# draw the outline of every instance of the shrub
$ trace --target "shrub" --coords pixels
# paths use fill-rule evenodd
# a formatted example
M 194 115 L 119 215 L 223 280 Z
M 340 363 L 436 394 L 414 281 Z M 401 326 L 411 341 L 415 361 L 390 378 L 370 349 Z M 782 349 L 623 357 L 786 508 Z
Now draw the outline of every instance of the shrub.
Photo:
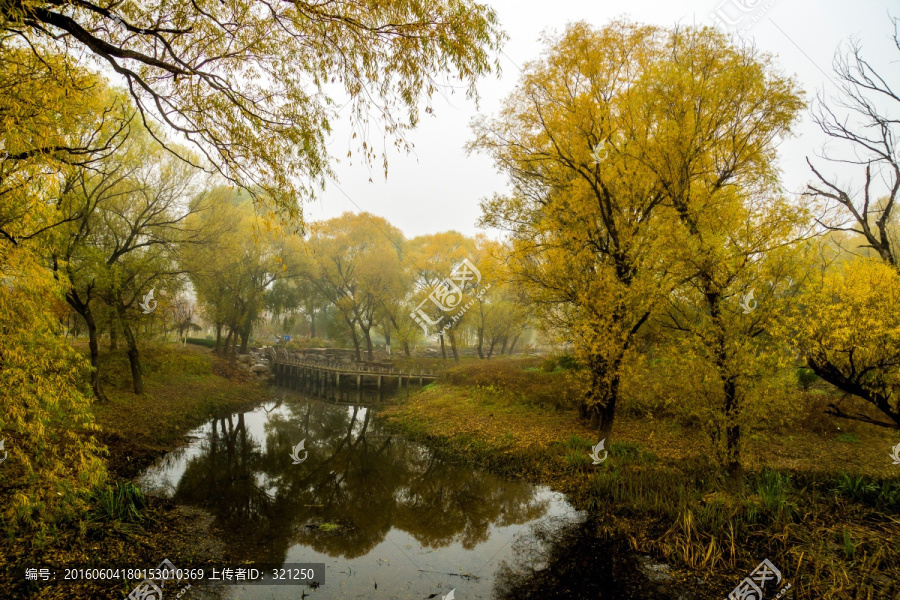
M 562 372 L 530 371 L 526 370 L 533 362 L 514 359 L 499 359 L 487 361 L 479 361 L 448 370 L 443 375 L 443 380 L 454 385 L 463 385 L 495 390 L 495 397 L 523 404 L 552 407 L 556 409 L 575 406 L 583 394 L 582 382 L 578 380 L 575 372 Z
M 582 368 L 574 356 L 566 354 L 562 354 L 560 355 L 553 355 L 546 358 L 542 364 L 542 369 L 547 372 L 551 372 L 577 370 Z
M 797 377 L 798 385 L 804 390 L 808 390 L 812 384 L 816 382 L 819 378 L 812 369 L 806 368 L 797 368 Z
M 212 348 L 216 346 L 215 340 L 210 337 L 202 338 L 186 337 L 186 343 L 191 344 Z
M 321 338 L 313 338 L 299 337 L 297 338 L 293 338 L 286 344 L 278 344 L 290 350 L 300 350 L 310 348 L 333 348 L 335 342 Z

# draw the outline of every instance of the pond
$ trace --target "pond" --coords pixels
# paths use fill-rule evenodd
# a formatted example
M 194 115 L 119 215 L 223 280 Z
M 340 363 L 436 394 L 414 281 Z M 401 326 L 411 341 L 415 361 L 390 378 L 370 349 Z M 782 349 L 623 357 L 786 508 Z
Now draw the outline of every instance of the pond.
M 325 563 L 325 583 L 317 588 L 306 586 L 224 586 L 226 597 L 243 599 L 282 598 L 442 598 L 453 589 L 456 600 L 492 598 L 503 588 L 518 585 L 522 551 L 532 552 L 535 541 L 585 520 L 559 493 L 439 459 L 429 449 L 386 431 L 361 393 L 329 402 L 277 387 L 272 401 L 253 410 L 210 421 L 189 434 L 190 444 L 162 458 L 142 475 L 139 482 L 148 493 L 169 497 L 181 504 L 205 508 L 212 514 L 227 537 L 223 540 L 237 559 L 271 564 L 294 563 Z M 303 448 L 294 454 L 303 461 L 296 465 L 291 452 L 303 440 Z M 534 556 L 528 559 L 527 571 L 537 567 Z

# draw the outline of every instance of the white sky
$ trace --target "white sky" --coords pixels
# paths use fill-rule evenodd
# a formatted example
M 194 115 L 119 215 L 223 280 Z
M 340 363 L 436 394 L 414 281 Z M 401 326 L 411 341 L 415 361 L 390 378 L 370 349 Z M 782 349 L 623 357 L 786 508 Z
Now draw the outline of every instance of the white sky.
M 496 115 L 504 97 L 511 92 L 520 74 L 516 66 L 536 57 L 542 48 L 537 39 L 545 29 L 561 31 L 569 21 L 584 20 L 599 28 L 616 18 L 627 17 L 634 21 L 668 27 L 678 23 L 714 24 L 711 14 L 719 8 L 729 19 L 744 15 L 736 27 L 748 29 L 741 34 L 754 40 L 761 49 L 775 54 L 784 73 L 795 74 L 810 101 L 818 91 L 834 94 L 832 62 L 836 49 L 852 35 L 862 42 L 864 56 L 888 81 L 900 83 L 900 52 L 893 46 L 891 16 L 900 18 L 900 2 L 893 0 L 632 0 L 627 3 L 611 2 L 489 0 L 509 37 L 502 58 L 503 77 L 483 79 L 479 85 L 481 114 Z M 479 200 L 506 189 L 505 178 L 495 171 L 491 158 L 480 154 L 467 156 L 462 146 L 473 137 L 468 123 L 479 111 L 458 91 L 449 102 L 436 98 L 434 118 L 423 114 L 419 127 L 407 136 L 415 146 L 414 154 L 389 153 L 389 173 L 386 181 L 378 163 L 371 171 L 364 165 L 343 159 L 335 167 L 341 191 L 330 182 L 318 200 L 304 205 L 307 221 L 331 218 L 347 211 L 364 210 L 384 217 L 410 237 L 453 229 L 473 236 L 480 213 Z M 787 140 L 779 147 L 786 189 L 796 192 L 802 190 L 811 175 L 804 159 L 821 151 L 826 138 L 805 112 L 795 138 Z M 329 149 L 335 157 L 347 156 L 347 125 L 337 123 Z M 857 171 L 841 171 L 842 181 L 849 182 Z M 739 4 L 756 7 L 745 14 L 737 8 Z M 833 170 L 822 161 L 813 161 L 828 173 Z

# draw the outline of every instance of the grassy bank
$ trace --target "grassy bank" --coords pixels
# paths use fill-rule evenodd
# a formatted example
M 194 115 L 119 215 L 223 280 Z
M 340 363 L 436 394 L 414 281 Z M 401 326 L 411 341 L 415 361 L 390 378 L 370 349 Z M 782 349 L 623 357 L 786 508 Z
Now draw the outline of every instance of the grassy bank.
M 124 597 L 133 585 L 103 585 L 87 581 L 47 586 L 23 583 L 22 568 L 50 563 L 91 564 L 98 566 L 156 566 L 166 557 L 176 565 L 220 558 L 224 552 L 210 531 L 211 519 L 201 511 L 177 506 L 168 501 L 146 497 L 130 480 L 162 454 L 178 447 L 185 433 L 215 415 L 227 414 L 256 404 L 266 398 L 266 389 L 252 377 L 215 358 L 206 348 L 166 345 L 146 349 L 142 354 L 145 380 L 145 393 L 139 397 L 132 392 L 127 358 L 121 351 L 102 354 L 102 380 L 110 402 L 92 405 L 94 416 L 102 431 L 97 436 L 108 448 L 109 483 L 95 491 L 85 513 L 72 515 L 48 543 L 36 547 L 27 536 L 0 540 L 0 598 L 38 598 L 75 600 Z
M 545 372 L 536 361 L 501 361 L 466 366 L 448 373 L 438 382 L 383 412 L 393 426 L 446 455 L 506 475 L 522 477 L 569 494 L 575 506 L 595 512 L 609 529 L 627 538 L 634 549 L 650 553 L 675 565 L 683 576 L 704 578 L 713 597 L 724 597 L 766 557 L 779 567 L 795 599 L 893 599 L 900 596 L 900 470 L 887 457 L 898 433 L 864 423 L 821 417 L 831 393 L 824 385 L 796 391 L 799 413 L 797 422 L 783 429 L 761 429 L 747 436 L 743 453 L 746 473 L 741 482 L 729 481 L 711 459 L 709 439 L 694 421 L 670 414 L 647 415 L 636 409 L 619 415 L 606 462 L 595 466 L 587 454 L 596 437 L 571 407 L 580 387 L 569 371 Z

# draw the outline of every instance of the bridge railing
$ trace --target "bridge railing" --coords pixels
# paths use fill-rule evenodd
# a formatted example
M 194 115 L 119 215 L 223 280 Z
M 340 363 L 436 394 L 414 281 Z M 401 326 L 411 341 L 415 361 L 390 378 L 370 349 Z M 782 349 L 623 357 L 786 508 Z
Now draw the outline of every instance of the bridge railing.
M 268 354 L 272 361 L 276 363 L 313 368 L 340 371 L 348 373 L 370 374 L 388 376 L 419 377 L 434 377 L 434 370 L 430 369 L 426 374 L 425 369 L 401 369 L 393 367 L 387 368 L 380 368 L 370 365 L 363 365 L 356 363 L 350 363 L 343 361 L 302 359 L 295 356 L 291 356 L 289 352 L 282 348 L 269 348 Z

